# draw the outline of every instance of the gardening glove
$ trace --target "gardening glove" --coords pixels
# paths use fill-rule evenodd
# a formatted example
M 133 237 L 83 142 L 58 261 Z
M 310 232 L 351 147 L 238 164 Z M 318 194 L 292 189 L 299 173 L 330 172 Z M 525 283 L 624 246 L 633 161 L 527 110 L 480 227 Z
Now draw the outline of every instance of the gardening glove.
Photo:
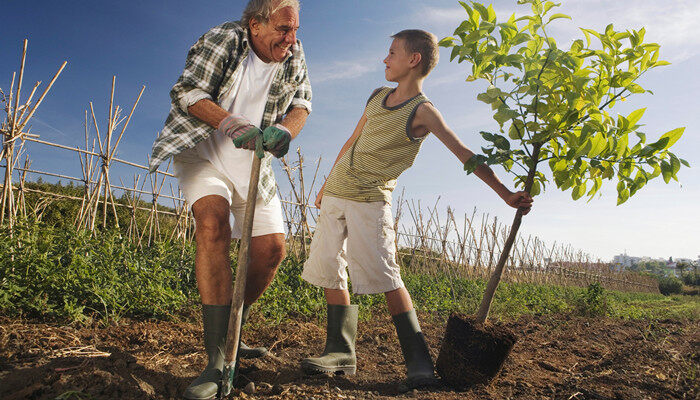
M 266 128 L 263 132 L 263 142 L 264 148 L 277 158 L 283 157 L 288 151 L 291 138 L 291 133 L 287 128 L 280 124 L 276 124 Z
M 257 127 L 251 124 L 246 118 L 241 115 L 230 114 L 219 123 L 218 130 L 230 137 L 233 141 L 234 145 L 238 148 L 253 150 L 258 158 L 263 158 L 264 155 L 262 131 Z

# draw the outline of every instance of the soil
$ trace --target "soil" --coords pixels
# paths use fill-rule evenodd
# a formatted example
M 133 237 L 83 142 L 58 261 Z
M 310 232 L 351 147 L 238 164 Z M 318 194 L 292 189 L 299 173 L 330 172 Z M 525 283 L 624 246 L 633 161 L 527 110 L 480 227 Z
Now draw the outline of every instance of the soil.
M 315 322 L 291 321 L 275 326 L 264 324 L 256 314 L 243 334 L 248 345 L 266 345 L 272 353 L 261 359 L 243 361 L 247 378 L 255 382 L 254 394 L 248 394 L 238 387 L 230 398 L 259 399 L 384 399 L 392 398 L 441 399 L 698 399 L 700 395 L 700 322 L 671 320 L 655 321 L 637 321 L 583 318 L 566 315 L 524 316 L 504 323 L 518 338 L 499 375 L 487 385 L 476 385 L 462 392 L 446 386 L 400 393 L 398 384 L 404 376 L 401 352 L 390 316 L 380 314 L 359 325 L 357 342 L 358 372 L 355 376 L 304 376 L 299 367 L 301 358 L 321 353 L 325 339 L 324 326 Z M 190 382 L 199 374 L 206 361 L 200 339 L 201 331 L 197 323 L 122 320 L 107 325 L 71 326 L 0 318 L 0 399 L 177 399 Z M 421 314 L 420 319 L 433 356 L 437 357 L 446 320 Z

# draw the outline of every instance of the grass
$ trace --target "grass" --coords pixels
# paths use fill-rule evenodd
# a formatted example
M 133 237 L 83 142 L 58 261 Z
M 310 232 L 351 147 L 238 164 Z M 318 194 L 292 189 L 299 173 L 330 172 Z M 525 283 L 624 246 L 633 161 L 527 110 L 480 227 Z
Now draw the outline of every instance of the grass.
M 80 322 L 94 318 L 106 321 L 123 317 L 171 319 L 188 318 L 198 307 L 199 300 L 194 275 L 194 246 L 189 244 L 183 248 L 181 243 L 162 242 L 140 249 L 113 231 L 100 232 L 93 238 L 87 233 L 76 233 L 72 228 L 25 221 L 17 225 L 12 234 L 6 229 L 0 231 L 0 312 L 7 315 Z M 529 284 L 503 284 L 499 286 L 492 307 L 491 318 L 505 319 L 524 314 L 572 313 L 579 315 L 651 320 L 669 318 L 700 319 L 700 309 L 696 296 L 662 295 L 608 291 L 595 284 L 585 288 Z M 325 317 L 325 303 L 322 290 L 306 283 L 300 277 L 304 261 L 291 255 L 284 260 L 274 281 L 255 307 L 272 323 L 278 323 L 290 317 L 312 319 Z M 446 315 L 453 311 L 472 313 L 477 309 L 486 282 L 480 280 L 453 278 L 434 272 L 403 271 L 403 279 L 419 311 Z M 367 320 L 376 312 L 386 312 L 384 295 L 353 296 L 353 302 L 360 305 L 361 318 Z

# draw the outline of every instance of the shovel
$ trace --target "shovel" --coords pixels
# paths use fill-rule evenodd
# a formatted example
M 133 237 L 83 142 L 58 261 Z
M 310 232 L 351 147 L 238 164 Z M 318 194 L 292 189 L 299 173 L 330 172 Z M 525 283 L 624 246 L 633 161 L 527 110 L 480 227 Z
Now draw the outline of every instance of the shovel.
M 240 340 L 240 333 L 246 281 L 249 262 L 249 246 L 252 235 L 253 220 L 257 195 L 261 161 L 257 156 L 253 156 L 253 160 L 246 203 L 246 207 L 243 224 L 243 229 L 238 256 L 236 277 L 233 290 L 224 357 L 224 368 L 222 374 L 221 388 L 218 399 L 223 399 L 231 392 L 236 365 L 237 353 Z

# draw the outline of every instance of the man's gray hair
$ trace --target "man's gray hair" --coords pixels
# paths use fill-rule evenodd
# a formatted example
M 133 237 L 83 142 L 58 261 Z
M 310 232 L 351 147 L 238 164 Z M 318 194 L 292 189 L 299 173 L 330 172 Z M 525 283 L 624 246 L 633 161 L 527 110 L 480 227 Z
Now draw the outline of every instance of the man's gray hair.
M 300 8 L 299 0 L 250 0 L 247 5 L 242 15 L 241 22 L 244 27 L 249 27 L 250 20 L 254 18 L 261 23 L 266 24 L 273 13 L 285 7 L 292 7 L 298 12 Z

